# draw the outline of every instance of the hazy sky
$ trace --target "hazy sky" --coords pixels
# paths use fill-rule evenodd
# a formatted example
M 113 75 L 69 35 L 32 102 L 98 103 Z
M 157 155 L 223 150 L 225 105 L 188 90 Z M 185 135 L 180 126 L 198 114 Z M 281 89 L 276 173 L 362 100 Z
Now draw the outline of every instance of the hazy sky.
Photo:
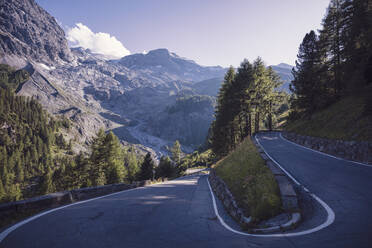
M 58 20 L 68 34 L 71 44 L 86 46 L 109 55 L 113 53 L 120 55 L 131 53 L 137 53 L 158 48 L 166 48 L 180 56 L 190 58 L 203 65 L 237 66 L 245 58 L 252 60 L 258 56 L 262 57 L 268 65 L 284 62 L 293 65 L 296 58 L 298 48 L 305 34 L 312 29 L 319 29 L 321 21 L 325 13 L 329 0 L 182 0 L 65 0 L 61 1 L 35 0 Z

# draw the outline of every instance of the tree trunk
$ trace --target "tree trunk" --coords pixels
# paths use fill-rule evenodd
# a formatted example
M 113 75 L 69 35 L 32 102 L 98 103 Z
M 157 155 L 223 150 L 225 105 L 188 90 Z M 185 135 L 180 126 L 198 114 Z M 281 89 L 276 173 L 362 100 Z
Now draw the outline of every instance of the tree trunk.
M 232 123 L 230 131 L 231 148 L 234 149 L 235 147 L 235 135 L 234 130 L 235 132 L 234 127 Z
M 272 131 L 272 114 L 270 113 L 268 117 L 268 120 L 269 130 Z
M 272 103 L 270 100 L 270 104 L 269 108 L 270 106 L 269 111 L 268 120 L 269 130 L 272 131 Z
M 259 132 L 259 124 L 260 114 L 258 110 L 255 114 L 255 133 Z
M 240 140 L 241 142 L 244 138 L 243 122 L 243 119 L 240 113 L 239 115 L 239 124 L 240 136 Z
M 246 125 L 245 136 L 250 136 L 251 134 L 251 114 L 252 113 L 248 112 L 245 117 L 246 117 Z

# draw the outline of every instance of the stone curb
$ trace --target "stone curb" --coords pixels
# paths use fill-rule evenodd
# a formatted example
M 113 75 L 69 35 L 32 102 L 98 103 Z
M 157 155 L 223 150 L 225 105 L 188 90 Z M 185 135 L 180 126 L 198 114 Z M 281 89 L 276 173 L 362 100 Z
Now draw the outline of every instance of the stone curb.
M 265 153 L 256 141 L 252 139 L 259 152 L 261 157 L 265 160 L 266 164 L 273 174 L 279 186 L 283 208 L 285 212 L 290 213 L 291 217 L 286 223 L 266 228 L 257 228 L 249 230 L 250 232 L 257 233 L 269 233 L 293 229 L 301 220 L 301 215 L 299 211 L 298 201 L 298 197 L 292 185 L 285 174 Z M 238 207 L 234 198 L 224 181 L 216 175 L 215 171 L 211 167 L 209 177 L 210 185 L 215 193 L 221 201 L 230 216 L 241 225 L 250 225 L 252 218 L 244 216 L 242 209 Z
M 250 225 L 252 218 L 244 216 L 242 209 L 238 207 L 234 198 L 224 181 L 219 177 L 218 177 L 213 169 L 210 170 L 209 180 L 211 187 L 222 203 L 224 205 L 225 209 L 231 217 L 241 225 Z M 292 212 L 290 220 L 283 224 L 278 225 L 266 228 L 260 228 L 250 229 L 249 232 L 254 233 L 269 233 L 288 230 L 294 228 L 301 220 L 301 214 L 298 212 Z
M 243 211 L 241 208 L 239 208 L 232 194 L 225 183 L 221 178 L 216 175 L 215 170 L 211 168 L 210 170 L 209 179 L 210 184 L 213 190 L 218 197 L 221 201 L 229 215 L 236 221 L 242 225 L 249 225 L 251 222 L 251 217 L 248 217 L 244 216 Z
M 282 203 L 282 206 L 285 211 L 286 212 L 291 214 L 291 219 L 287 223 L 280 225 L 267 228 L 259 229 L 255 229 L 254 231 L 263 233 L 277 231 L 281 230 L 282 231 L 291 229 L 295 227 L 301 220 L 301 215 L 298 201 L 298 197 L 291 182 L 288 178 L 286 174 L 268 157 L 261 147 L 253 137 L 252 139 L 253 143 L 254 143 L 258 150 L 260 155 L 265 162 L 267 166 L 273 174 L 279 186 Z
M 299 212 L 295 212 L 297 213 L 291 213 L 291 219 L 287 222 L 283 224 L 271 227 L 265 228 L 259 228 L 252 230 L 256 233 L 268 233 L 282 231 L 288 230 L 294 228 L 301 220 L 301 216 Z

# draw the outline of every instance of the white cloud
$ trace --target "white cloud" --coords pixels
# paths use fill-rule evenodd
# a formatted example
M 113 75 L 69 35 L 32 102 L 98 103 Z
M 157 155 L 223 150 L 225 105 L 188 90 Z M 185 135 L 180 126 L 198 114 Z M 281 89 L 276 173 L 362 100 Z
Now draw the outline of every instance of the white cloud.
M 94 53 L 102 54 L 108 57 L 113 58 L 120 58 L 130 54 L 130 51 L 125 48 L 122 43 L 113 36 L 107 33 L 100 32 L 96 33 L 92 32 L 88 27 L 81 23 L 77 23 L 76 26 L 67 30 L 67 39 L 72 47 L 82 47 L 85 49 L 90 49 Z

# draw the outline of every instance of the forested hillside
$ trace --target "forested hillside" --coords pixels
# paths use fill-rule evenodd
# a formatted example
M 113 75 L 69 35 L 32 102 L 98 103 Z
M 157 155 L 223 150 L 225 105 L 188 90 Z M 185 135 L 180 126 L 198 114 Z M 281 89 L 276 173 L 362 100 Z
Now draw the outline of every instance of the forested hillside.
M 322 28 L 319 32 L 311 31 L 305 36 L 299 50 L 295 68 L 293 72 L 294 78 L 290 86 L 293 93 L 290 103 L 291 107 L 289 117 L 289 130 L 310 130 L 308 124 L 313 123 L 313 135 L 317 133 L 317 129 L 322 128 L 323 137 L 327 131 L 324 126 L 315 127 L 313 121 L 315 116 L 320 121 L 318 112 L 327 109 L 328 119 L 334 117 L 340 119 L 343 130 L 338 129 L 340 133 L 332 135 L 335 137 L 351 139 L 364 136 L 357 124 L 365 121 L 365 119 L 372 115 L 372 96 L 369 88 L 372 82 L 372 10 L 370 1 L 360 0 L 347 1 L 343 0 L 331 0 L 322 24 Z M 334 132 L 337 125 L 327 125 L 329 134 Z M 367 122 L 364 129 L 367 134 L 372 127 Z M 350 124 L 342 125 L 348 119 Z M 344 118 L 340 117 L 340 111 L 342 111 Z M 345 109 L 340 110 L 340 106 Z
M 26 197 L 33 194 L 32 190 L 33 186 L 41 183 L 38 177 L 42 175 L 53 167 L 53 164 L 64 164 L 67 162 L 59 155 L 71 152 L 69 144 L 64 139 L 60 129 L 68 129 L 69 125 L 69 120 L 57 120 L 47 114 L 36 100 L 15 95 L 14 90 L 23 82 L 28 79 L 28 72 L 21 70 L 17 71 L 6 65 L 0 65 L 0 72 L 1 77 L 0 82 L 0 152 L 1 156 L 0 163 L 0 200 L 7 201 L 18 200 L 24 196 Z
M 123 147 L 116 136 L 112 132 L 106 133 L 101 129 L 88 148 L 89 153 L 74 154 L 71 148 L 71 139 L 68 143 L 64 137 L 69 131 L 71 123 L 68 119 L 61 117 L 53 117 L 48 114 L 35 99 L 15 95 L 14 91 L 21 84 L 28 79 L 28 72 L 21 70 L 15 70 L 7 65 L 0 65 L 0 169 L 0 202 L 12 201 L 53 192 L 76 188 L 123 182 L 131 182 L 138 179 L 149 179 L 153 177 L 142 178 L 141 166 L 142 158 L 138 156 L 132 147 Z M 159 177 L 164 175 L 159 172 Z

